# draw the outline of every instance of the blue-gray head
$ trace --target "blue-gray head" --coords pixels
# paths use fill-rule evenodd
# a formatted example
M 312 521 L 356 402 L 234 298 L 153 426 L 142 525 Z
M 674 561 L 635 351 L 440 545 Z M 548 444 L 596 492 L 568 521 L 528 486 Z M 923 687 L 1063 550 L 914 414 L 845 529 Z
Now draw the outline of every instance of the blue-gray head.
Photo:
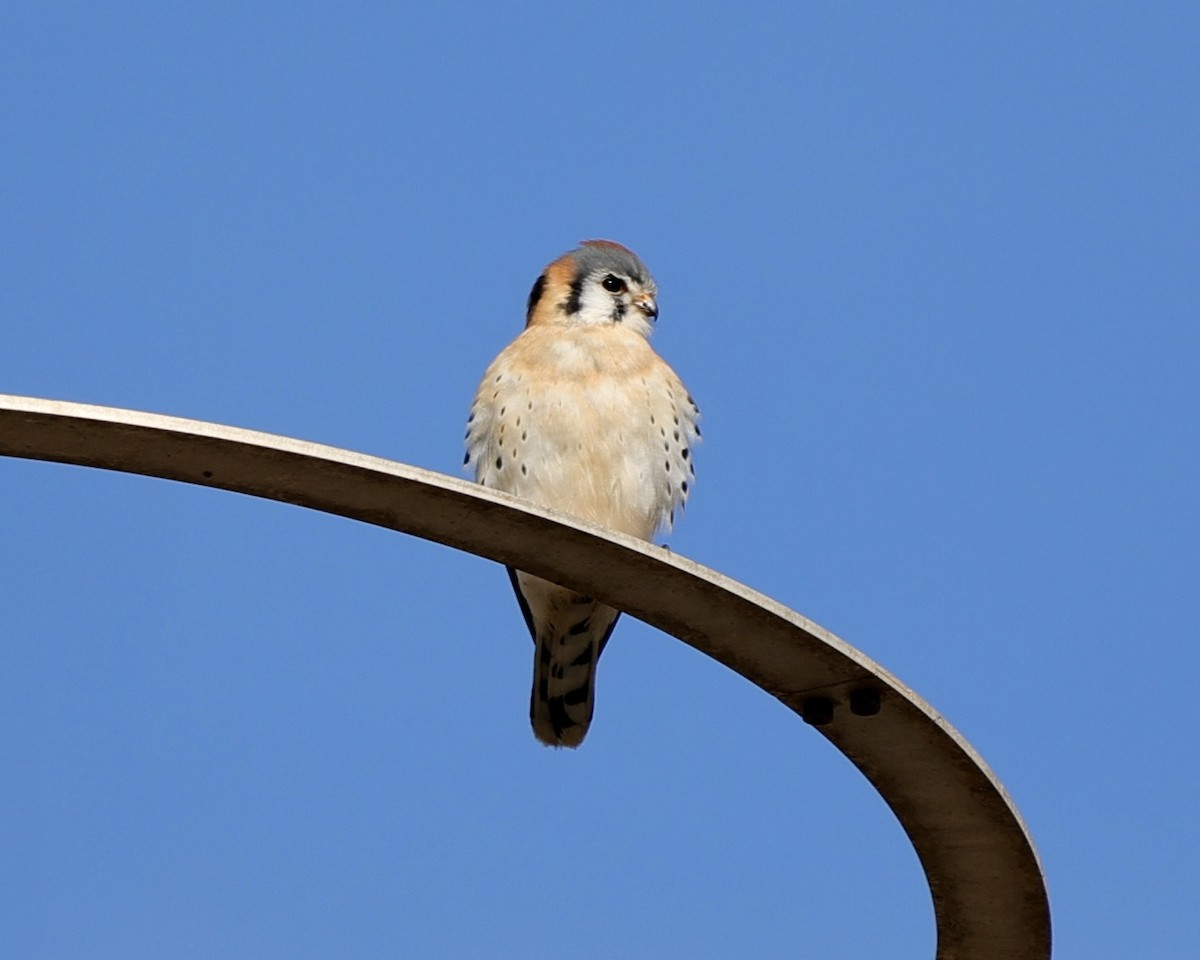
M 617 243 L 605 240 L 588 240 L 548 265 L 531 289 L 527 310 L 527 325 L 552 322 L 588 325 L 625 323 L 647 336 L 658 313 L 655 282 L 644 263 L 632 251 Z

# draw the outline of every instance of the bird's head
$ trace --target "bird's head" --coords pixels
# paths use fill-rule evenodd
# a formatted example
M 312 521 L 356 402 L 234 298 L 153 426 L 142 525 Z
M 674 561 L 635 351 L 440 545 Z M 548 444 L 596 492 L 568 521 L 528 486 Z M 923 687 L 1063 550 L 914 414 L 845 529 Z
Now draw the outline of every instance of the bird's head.
M 658 313 L 655 282 L 644 264 L 632 251 L 614 242 L 603 240 L 589 240 L 557 259 L 546 268 L 535 283 L 529 297 L 527 312 L 527 325 L 550 323 L 577 325 L 624 324 L 648 337 Z

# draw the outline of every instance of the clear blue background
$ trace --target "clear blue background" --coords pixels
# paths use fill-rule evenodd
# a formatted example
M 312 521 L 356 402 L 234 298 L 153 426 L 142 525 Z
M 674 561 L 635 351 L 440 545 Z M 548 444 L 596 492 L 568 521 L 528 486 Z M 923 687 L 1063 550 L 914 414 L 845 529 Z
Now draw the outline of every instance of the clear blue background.
M 997 4 L 397 3 L 40 3 L 0 15 L 0 391 L 170 413 L 303 437 L 457 474 L 465 409 L 486 362 L 520 330 L 525 294 L 544 264 L 585 237 L 616 238 L 639 252 L 658 276 L 663 312 L 655 344 L 694 392 L 706 417 L 695 498 L 670 545 L 799 609 L 889 667 L 941 709 L 989 761 L 1026 817 L 1048 872 L 1059 958 L 1184 957 L 1200 937 L 1197 728 L 1200 159 L 1200 8 L 1191 3 Z M 532 648 L 503 572 L 491 563 L 370 527 L 220 492 L 70 467 L 0 460 L 0 896 L 6 956 L 25 958 L 690 956 L 932 957 L 935 928 L 918 861 L 889 811 L 847 761 L 777 703 L 684 645 L 627 619 L 603 658 L 595 729 L 578 753 L 540 749 L 525 718 Z

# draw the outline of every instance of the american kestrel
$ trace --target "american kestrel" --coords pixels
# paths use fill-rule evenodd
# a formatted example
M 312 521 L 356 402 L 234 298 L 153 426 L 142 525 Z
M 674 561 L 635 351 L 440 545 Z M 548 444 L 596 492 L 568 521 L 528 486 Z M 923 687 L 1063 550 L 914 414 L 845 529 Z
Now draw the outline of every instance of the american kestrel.
M 675 373 L 647 342 L 658 314 L 655 282 L 641 260 L 627 248 L 611 241 L 591 240 L 549 264 L 534 284 L 528 299 L 525 330 L 499 354 L 484 374 L 468 418 L 466 462 L 479 483 L 648 541 L 659 528 L 669 528 L 688 497 L 694 474 L 691 450 L 700 437 L 698 408 Z M 536 648 L 530 714 L 535 736 L 546 745 L 576 747 L 583 741 L 592 717 L 596 663 L 619 617 L 619 611 L 566 588 L 509 567 L 509 575 Z

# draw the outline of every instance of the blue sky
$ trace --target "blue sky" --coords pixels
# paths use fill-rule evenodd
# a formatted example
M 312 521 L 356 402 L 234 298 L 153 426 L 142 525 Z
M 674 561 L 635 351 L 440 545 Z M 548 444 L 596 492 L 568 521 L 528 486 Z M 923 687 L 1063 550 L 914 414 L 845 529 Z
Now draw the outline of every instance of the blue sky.
M 165 412 L 317 440 L 457 475 L 465 410 L 486 362 L 520 330 L 525 295 L 543 265 L 584 237 L 609 237 L 633 247 L 657 274 L 662 314 L 654 343 L 696 395 L 705 417 L 695 496 L 670 545 L 800 610 L 891 669 L 944 713 L 990 762 L 1027 819 L 1048 873 L 1059 958 L 1183 956 L 1200 934 L 1194 691 L 1198 602 L 1200 138 L 1194 4 L 478 4 L 45 4 L 0 14 L 0 391 Z M 571 949 L 575 957 L 933 956 L 933 915 L 916 858 L 893 817 L 852 765 L 780 705 L 686 646 L 626 618 L 603 657 L 593 734 L 574 754 L 539 748 L 525 717 L 532 649 L 503 571 L 486 561 L 373 528 L 232 494 L 76 468 L 0 460 L 0 572 L 0 902 L 14 958 L 518 956 Z

